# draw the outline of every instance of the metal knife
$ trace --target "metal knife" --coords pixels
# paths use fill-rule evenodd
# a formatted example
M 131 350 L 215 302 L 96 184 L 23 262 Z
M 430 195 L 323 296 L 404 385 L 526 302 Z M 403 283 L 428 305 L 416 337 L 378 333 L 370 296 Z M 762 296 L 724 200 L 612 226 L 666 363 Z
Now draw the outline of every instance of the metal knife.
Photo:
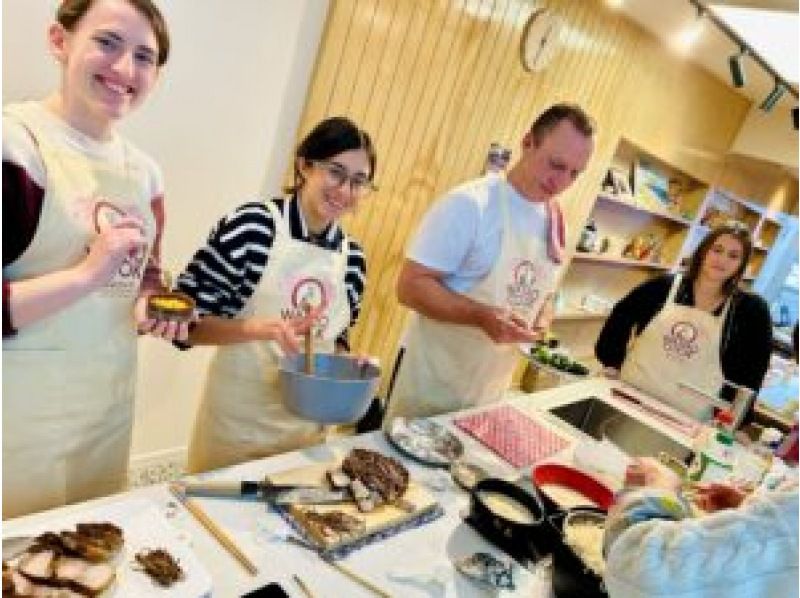
M 262 481 L 186 481 L 181 483 L 187 495 L 219 497 L 244 497 L 261 498 L 272 504 L 284 505 L 291 504 L 326 504 L 348 502 L 353 501 L 348 489 L 332 490 L 319 485 L 285 484 L 275 484 L 267 480 Z

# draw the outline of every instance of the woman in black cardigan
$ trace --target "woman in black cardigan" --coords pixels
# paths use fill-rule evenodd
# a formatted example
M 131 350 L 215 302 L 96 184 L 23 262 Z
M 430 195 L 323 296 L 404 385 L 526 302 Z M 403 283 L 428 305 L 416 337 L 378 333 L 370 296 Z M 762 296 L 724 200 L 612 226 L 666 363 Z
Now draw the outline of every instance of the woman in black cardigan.
M 716 395 L 725 380 L 759 391 L 768 367 L 771 351 L 772 325 L 768 306 L 760 296 L 740 289 L 739 285 L 752 252 L 752 241 L 748 229 L 739 222 L 731 222 L 710 231 L 693 255 L 686 275 L 665 275 L 644 282 L 616 304 L 602 330 L 595 346 L 595 354 L 611 378 L 616 376 L 690 415 L 701 419 L 708 416 L 708 406 L 687 395 L 679 383 L 686 382 Z

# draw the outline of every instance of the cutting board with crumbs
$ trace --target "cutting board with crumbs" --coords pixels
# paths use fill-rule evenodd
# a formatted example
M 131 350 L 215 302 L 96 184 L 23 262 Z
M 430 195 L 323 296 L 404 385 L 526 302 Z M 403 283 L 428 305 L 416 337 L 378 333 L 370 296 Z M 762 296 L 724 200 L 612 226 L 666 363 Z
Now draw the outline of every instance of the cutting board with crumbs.
M 414 506 L 414 510 L 409 512 L 392 505 L 382 505 L 367 513 L 360 512 L 354 502 L 322 505 L 292 505 L 288 510 L 288 514 L 293 520 L 320 549 L 327 550 L 335 550 L 351 544 L 356 544 L 369 537 L 384 531 L 388 531 L 422 518 L 438 508 L 439 504 L 427 489 L 412 479 L 402 499 Z M 307 514 L 310 510 L 319 513 L 337 511 L 361 519 L 364 524 L 361 531 L 353 534 L 324 536 L 308 523 Z M 338 468 L 338 463 L 333 462 L 329 464 L 316 464 L 269 475 L 270 481 L 277 484 L 311 484 L 328 485 L 326 475 L 327 471 Z

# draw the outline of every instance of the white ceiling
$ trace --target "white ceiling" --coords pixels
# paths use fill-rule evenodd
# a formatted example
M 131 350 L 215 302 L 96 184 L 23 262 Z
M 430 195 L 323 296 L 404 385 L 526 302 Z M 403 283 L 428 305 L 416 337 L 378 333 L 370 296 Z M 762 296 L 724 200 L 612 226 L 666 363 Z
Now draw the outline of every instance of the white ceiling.
M 688 0 L 623 0 L 619 10 L 641 26 L 669 44 L 670 38 L 696 20 L 698 12 Z M 738 50 L 731 40 L 709 21 L 705 20 L 703 33 L 688 55 L 688 59 L 693 60 L 729 85 L 731 85 L 730 73 L 728 63 L 729 56 Z M 746 74 L 746 86 L 737 91 L 759 104 L 773 87 L 773 79 L 750 57 L 745 57 L 743 64 Z M 705 4 L 724 4 L 739 7 L 798 12 L 798 0 L 703 0 Z M 797 100 L 787 92 L 781 100 L 781 105 L 793 106 L 797 104 Z M 797 37 L 791 47 L 786 48 L 787 52 L 798 53 Z

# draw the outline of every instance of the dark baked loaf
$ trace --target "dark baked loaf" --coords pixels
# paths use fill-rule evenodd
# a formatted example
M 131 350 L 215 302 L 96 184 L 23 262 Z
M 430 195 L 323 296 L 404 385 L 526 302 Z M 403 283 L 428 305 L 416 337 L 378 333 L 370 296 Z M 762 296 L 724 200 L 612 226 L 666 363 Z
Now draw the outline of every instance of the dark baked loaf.
M 349 454 L 342 463 L 342 469 L 350 478 L 359 480 L 368 488 L 378 493 L 385 502 L 391 503 L 402 497 L 408 486 L 408 471 L 399 461 L 371 450 L 355 448 Z

